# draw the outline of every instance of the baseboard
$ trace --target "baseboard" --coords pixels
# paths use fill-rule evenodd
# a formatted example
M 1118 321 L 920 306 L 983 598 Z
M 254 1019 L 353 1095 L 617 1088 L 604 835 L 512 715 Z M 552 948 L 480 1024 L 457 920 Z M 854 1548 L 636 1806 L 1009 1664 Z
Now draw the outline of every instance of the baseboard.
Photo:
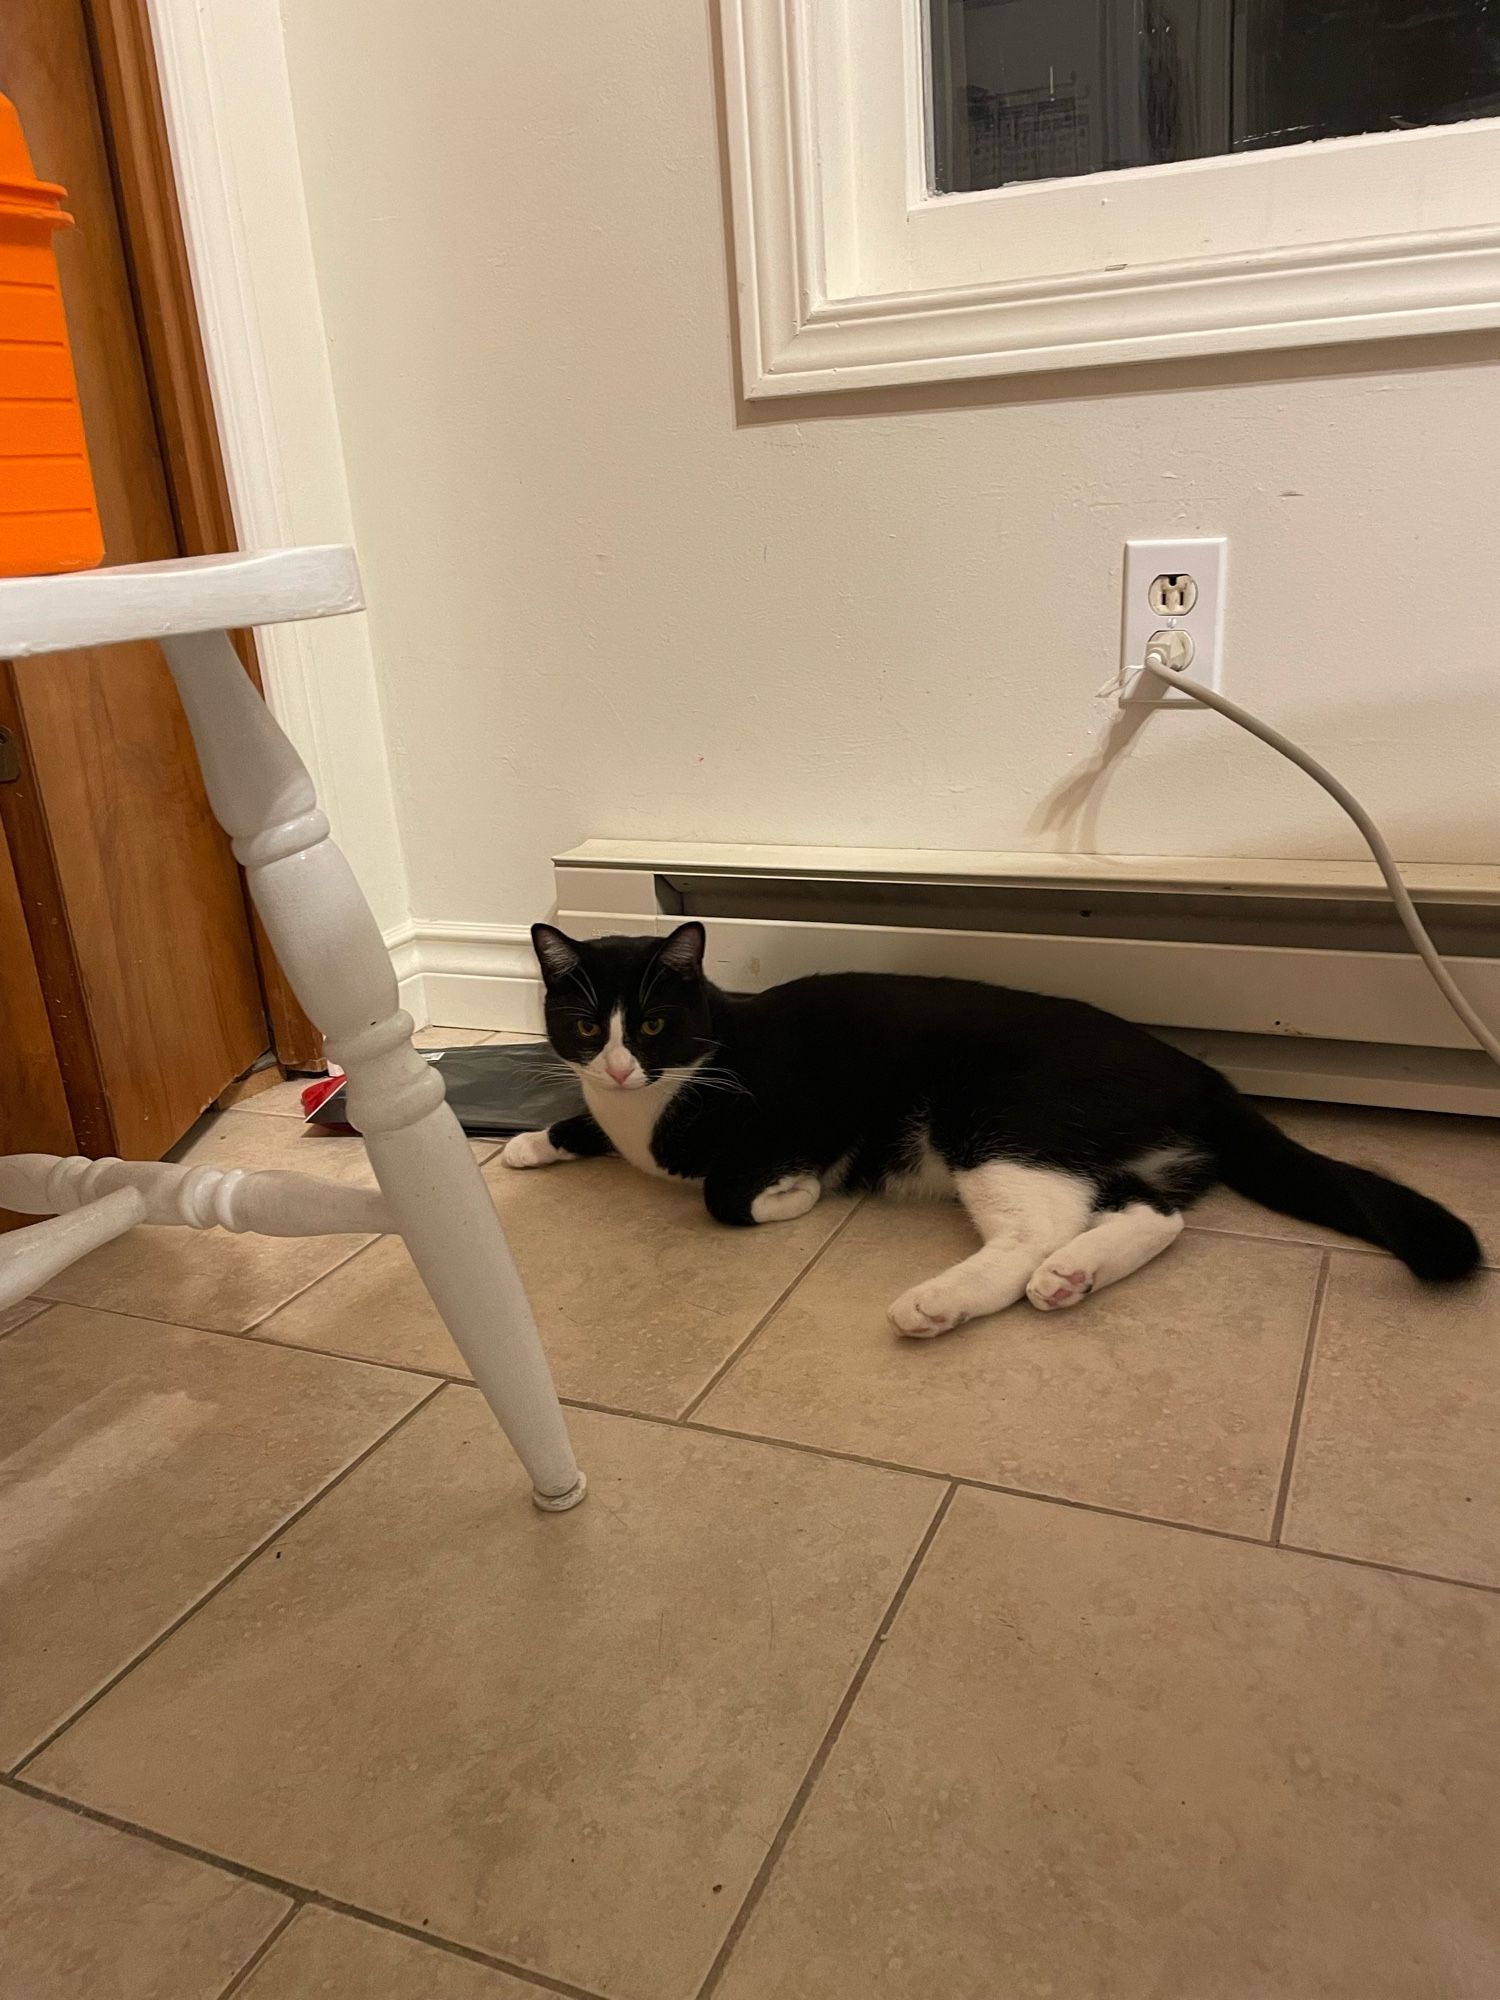
M 540 983 L 527 927 L 413 920 L 385 934 L 398 982 L 402 1004 L 419 1024 L 492 1030 L 539 1031 L 542 1025 Z
M 425 982 L 420 960 L 416 925 L 409 919 L 402 924 L 384 932 L 383 937 L 398 984 L 399 1003 L 412 1017 L 418 1028 L 430 1025 L 427 1010 Z

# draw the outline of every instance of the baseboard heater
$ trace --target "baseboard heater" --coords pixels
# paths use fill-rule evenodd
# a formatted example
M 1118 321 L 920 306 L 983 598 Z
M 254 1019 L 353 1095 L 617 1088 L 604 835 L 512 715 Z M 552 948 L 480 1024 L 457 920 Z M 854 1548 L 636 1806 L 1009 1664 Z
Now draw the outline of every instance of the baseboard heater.
M 579 936 L 666 929 L 690 915 L 708 923 L 710 975 L 722 985 L 751 990 L 807 973 L 842 968 L 970 976 L 1089 1001 L 1146 1024 L 1225 1070 L 1242 1088 L 1259 1094 L 1500 1116 L 1500 1071 L 1474 1046 L 1409 948 L 1373 864 L 634 842 L 596 839 L 555 858 L 559 922 Z M 1500 866 L 1420 864 L 1404 871 L 1425 921 L 1475 1008 L 1500 1023 Z

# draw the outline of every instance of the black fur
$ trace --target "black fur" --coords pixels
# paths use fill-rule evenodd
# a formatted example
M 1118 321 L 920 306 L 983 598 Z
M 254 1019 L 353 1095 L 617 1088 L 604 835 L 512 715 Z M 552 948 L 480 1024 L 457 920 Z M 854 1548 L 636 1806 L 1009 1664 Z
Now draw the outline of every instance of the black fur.
M 533 931 L 545 979 L 548 1034 L 559 1054 L 578 1064 L 598 1053 L 613 1010 L 622 1010 L 627 1045 L 650 1077 L 702 1063 L 702 1077 L 673 1096 L 652 1135 L 652 1152 L 664 1171 L 703 1182 L 706 1207 L 722 1223 L 748 1225 L 754 1198 L 783 1174 L 811 1171 L 848 1190 L 876 1190 L 914 1166 L 925 1144 L 956 1172 L 999 1159 L 1058 1169 L 1091 1179 L 1100 1210 L 1143 1201 L 1166 1213 L 1186 1208 L 1219 1181 L 1265 1206 L 1385 1248 L 1425 1280 L 1457 1280 L 1476 1268 L 1481 1251 L 1470 1227 L 1434 1201 L 1386 1177 L 1313 1152 L 1281 1132 L 1216 1071 L 1136 1026 L 1083 1003 L 962 980 L 858 973 L 804 977 L 753 996 L 722 992 L 703 978 L 703 926 L 689 922 L 664 940 L 620 937 L 577 943 L 546 924 Z M 587 1116 L 552 1130 L 554 1143 L 577 1155 L 611 1150 L 604 1134 Z

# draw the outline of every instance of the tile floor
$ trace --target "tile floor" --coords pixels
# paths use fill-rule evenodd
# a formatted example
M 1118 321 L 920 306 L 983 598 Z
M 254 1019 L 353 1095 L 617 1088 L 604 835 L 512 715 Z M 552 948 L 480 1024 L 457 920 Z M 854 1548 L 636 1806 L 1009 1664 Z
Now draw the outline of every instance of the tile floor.
M 1450 1296 L 1425 1295 L 1393 1262 L 1217 1196 L 1166 1258 L 1068 1315 L 1013 1312 L 930 1345 L 895 1340 L 884 1304 L 966 1241 L 956 1212 L 830 1202 L 791 1227 L 720 1233 L 685 1191 L 606 1163 L 515 1177 L 479 1148 L 536 1302 L 592 1493 L 576 1514 L 540 1515 L 395 1242 L 281 1244 L 146 1232 L 83 1263 L 0 1327 L 0 1994 L 29 2000 L 536 2000 L 553 1993 L 637 2000 L 1494 2000 L 1500 1965 L 1500 1269 Z M 1500 1130 L 1478 1122 L 1286 1108 L 1300 1135 L 1392 1167 L 1463 1208 L 1500 1251 Z M 362 1178 L 358 1142 L 303 1135 L 289 1088 L 251 1099 L 195 1138 L 195 1155 Z

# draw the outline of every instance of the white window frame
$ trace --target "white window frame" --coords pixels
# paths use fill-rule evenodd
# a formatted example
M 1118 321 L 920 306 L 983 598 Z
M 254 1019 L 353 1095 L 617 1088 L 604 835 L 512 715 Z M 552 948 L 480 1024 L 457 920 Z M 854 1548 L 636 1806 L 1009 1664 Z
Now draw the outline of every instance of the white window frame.
M 965 194 L 935 196 L 929 191 L 925 0 L 723 0 L 723 53 L 744 393 L 752 398 L 1500 326 L 1500 118 Z

